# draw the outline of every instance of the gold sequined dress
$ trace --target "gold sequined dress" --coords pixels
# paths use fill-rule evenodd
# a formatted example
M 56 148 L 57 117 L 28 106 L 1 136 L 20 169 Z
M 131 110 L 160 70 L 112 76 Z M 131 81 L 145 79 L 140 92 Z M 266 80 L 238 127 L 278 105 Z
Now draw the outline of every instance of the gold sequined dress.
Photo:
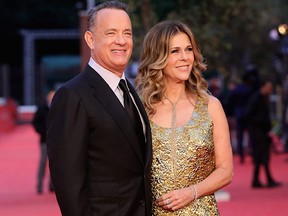
M 213 128 L 212 121 L 208 113 L 208 106 L 202 99 L 198 99 L 191 117 L 188 123 L 184 126 L 173 128 L 164 128 L 159 126 L 151 121 L 153 151 L 152 172 L 152 183 L 153 203 L 152 216 L 212 216 L 219 215 L 218 209 L 214 194 L 201 197 L 190 203 L 185 207 L 173 212 L 164 210 L 155 205 L 155 199 L 161 195 L 176 189 L 187 187 L 190 185 L 196 184 L 206 178 L 215 168 L 215 162 L 213 138 L 212 132 Z

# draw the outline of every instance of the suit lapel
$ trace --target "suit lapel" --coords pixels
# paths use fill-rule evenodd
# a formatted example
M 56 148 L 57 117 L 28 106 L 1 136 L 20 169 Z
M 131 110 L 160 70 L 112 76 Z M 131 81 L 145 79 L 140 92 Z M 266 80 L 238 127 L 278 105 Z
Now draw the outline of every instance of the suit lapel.
M 129 142 L 129 143 L 134 150 L 140 161 L 140 163 L 144 165 L 143 158 L 140 147 L 137 143 L 137 138 L 135 134 L 129 119 L 128 115 L 119 100 L 106 82 L 102 78 L 102 77 L 89 66 L 87 66 L 84 72 L 90 85 L 94 90 L 94 94 L 95 98 L 99 101 L 105 109 L 113 118 Z

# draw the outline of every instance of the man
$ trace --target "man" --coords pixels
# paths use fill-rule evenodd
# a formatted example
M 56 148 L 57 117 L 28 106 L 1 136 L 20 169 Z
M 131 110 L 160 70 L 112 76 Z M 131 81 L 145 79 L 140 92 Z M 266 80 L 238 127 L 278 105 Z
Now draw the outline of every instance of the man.
M 37 109 L 37 110 L 34 115 L 32 122 L 32 124 L 36 132 L 39 134 L 40 138 L 40 158 L 38 167 L 37 184 L 37 192 L 38 194 L 42 194 L 43 190 L 43 181 L 45 173 L 47 159 L 47 155 L 46 134 L 46 123 L 50 105 L 55 92 L 54 90 L 50 90 L 46 96 L 45 101 L 45 103 L 41 104 Z M 52 192 L 54 189 L 53 185 L 51 181 L 49 181 L 49 190 Z
M 279 182 L 275 181 L 271 174 L 270 167 L 270 155 L 271 139 L 269 135 L 272 126 L 270 117 L 269 102 L 269 97 L 273 90 L 273 83 L 268 79 L 264 79 L 260 84 L 260 89 L 253 94 L 249 100 L 247 104 L 246 111 L 246 118 L 248 125 L 248 131 L 252 146 L 252 152 L 254 167 L 252 185 L 253 188 L 262 188 L 265 186 L 261 183 L 259 174 L 261 166 L 263 166 L 266 174 L 267 183 L 267 187 L 277 187 L 281 185 Z
M 135 125 L 125 108 L 124 92 L 118 85 L 121 79 L 125 79 L 124 71 L 131 55 L 133 46 L 131 21 L 128 15 L 126 5 L 122 3 L 113 1 L 104 3 L 90 10 L 88 14 L 88 29 L 84 37 L 91 50 L 91 57 L 88 64 L 82 73 L 65 84 L 57 91 L 54 97 L 48 119 L 48 151 L 51 175 L 59 205 L 63 216 L 100 216 L 105 215 L 132 216 L 139 216 L 150 215 L 151 207 L 150 171 L 151 165 L 151 132 L 147 116 L 140 100 L 130 83 L 126 79 L 126 85 L 130 90 L 130 97 L 136 105 L 141 118 L 140 124 Z M 142 127 L 140 133 L 135 130 L 138 126 Z
M 233 112 L 235 119 L 237 148 L 237 152 L 239 156 L 241 165 L 245 162 L 245 153 L 244 138 L 246 134 L 247 130 L 247 125 L 245 121 L 244 120 L 245 116 L 245 112 L 246 106 L 250 96 L 252 95 L 255 90 L 252 88 L 256 87 L 252 85 L 254 85 L 253 79 L 254 81 L 254 75 L 250 73 L 250 71 L 246 72 L 245 72 L 241 79 L 241 83 L 238 84 L 232 92 L 229 99 L 230 99 L 230 104 L 233 110 Z

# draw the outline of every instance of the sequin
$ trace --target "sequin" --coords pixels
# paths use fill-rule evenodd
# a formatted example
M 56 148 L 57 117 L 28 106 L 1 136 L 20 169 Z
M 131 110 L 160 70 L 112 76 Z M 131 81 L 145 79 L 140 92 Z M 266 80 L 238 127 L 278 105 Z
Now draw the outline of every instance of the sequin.
M 215 170 L 215 160 L 213 138 L 212 129 L 213 131 L 213 124 L 208 112 L 208 106 L 203 100 L 199 99 L 196 104 L 194 111 L 188 123 L 183 126 L 175 128 L 163 128 L 152 122 L 151 122 L 153 150 L 152 173 L 152 184 L 153 202 L 163 194 L 173 190 L 183 188 L 193 184 L 196 184 L 203 180 Z M 153 204 L 152 213 L 153 216 L 218 216 L 219 214 L 216 200 L 214 194 L 201 197 L 190 203 L 184 207 L 173 212 L 165 210 Z M 171 137 L 173 137 L 173 143 L 171 143 Z

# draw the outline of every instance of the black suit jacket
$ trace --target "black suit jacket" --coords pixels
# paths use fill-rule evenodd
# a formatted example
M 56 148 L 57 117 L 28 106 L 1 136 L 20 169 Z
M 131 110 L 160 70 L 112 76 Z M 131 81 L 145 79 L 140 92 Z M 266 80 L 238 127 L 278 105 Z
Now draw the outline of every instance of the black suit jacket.
M 38 106 L 37 110 L 34 115 L 32 120 L 32 124 L 36 132 L 39 134 L 40 138 L 40 143 L 42 144 L 46 143 L 46 134 L 47 136 L 46 122 L 49 111 L 49 107 L 48 107 L 47 103 L 41 104 L 43 105 Z
M 48 125 L 47 140 L 50 171 L 58 202 L 63 216 L 100 216 L 104 215 L 131 216 L 151 215 L 151 193 L 150 174 L 152 153 L 151 140 L 151 133 L 148 119 L 142 104 L 134 89 L 128 84 L 146 125 L 146 150 L 144 158 L 128 116 L 119 100 L 108 85 L 97 72 L 87 65 L 83 73 L 70 80 L 57 91 L 52 102 L 48 118 Z

